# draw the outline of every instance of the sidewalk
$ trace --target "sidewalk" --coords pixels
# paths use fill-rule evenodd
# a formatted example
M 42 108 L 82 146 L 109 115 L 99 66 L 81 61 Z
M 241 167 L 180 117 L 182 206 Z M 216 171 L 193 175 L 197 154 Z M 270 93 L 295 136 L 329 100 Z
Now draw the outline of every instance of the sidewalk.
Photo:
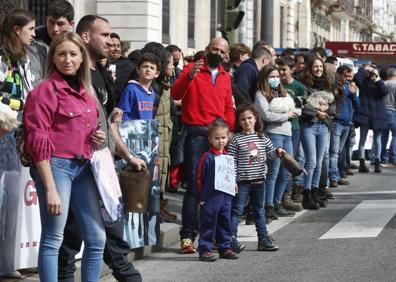
M 177 220 L 173 223 L 162 223 L 160 226 L 160 242 L 159 246 L 146 246 L 146 247 L 137 249 L 129 254 L 129 259 L 132 263 L 135 260 L 140 259 L 152 253 L 153 252 L 157 252 L 174 244 L 179 240 L 179 232 L 181 224 L 181 213 L 182 203 L 184 191 L 182 188 L 179 188 L 179 192 L 175 193 L 165 193 L 164 196 L 168 201 L 168 206 L 171 211 L 177 214 Z M 0 282 L 7 282 L 22 281 L 26 282 L 30 281 L 40 281 L 37 273 L 32 272 L 32 270 L 20 270 L 23 277 L 18 279 L 14 278 L 10 278 L 0 277 Z M 103 264 L 101 279 L 100 281 L 108 282 L 112 281 L 116 281 L 111 274 L 111 270 L 106 266 L 108 265 Z M 77 262 L 76 282 L 80 281 L 80 262 Z

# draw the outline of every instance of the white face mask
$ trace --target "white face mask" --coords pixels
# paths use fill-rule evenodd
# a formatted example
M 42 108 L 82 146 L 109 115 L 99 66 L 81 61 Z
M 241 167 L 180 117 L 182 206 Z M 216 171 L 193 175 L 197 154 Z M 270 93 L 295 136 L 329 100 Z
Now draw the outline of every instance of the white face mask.
M 276 78 L 270 78 L 269 77 L 268 82 L 271 88 L 275 88 L 274 89 L 278 87 L 280 83 L 280 79 L 275 77 Z

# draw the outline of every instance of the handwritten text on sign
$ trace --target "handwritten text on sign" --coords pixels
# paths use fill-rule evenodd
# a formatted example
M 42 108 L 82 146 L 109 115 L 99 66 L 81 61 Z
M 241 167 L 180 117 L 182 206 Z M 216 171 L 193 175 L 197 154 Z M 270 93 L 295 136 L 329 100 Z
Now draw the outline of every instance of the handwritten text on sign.
M 235 195 L 236 180 L 235 179 L 234 158 L 232 156 L 224 155 L 220 155 L 215 158 L 215 190 L 221 191 L 225 193 L 229 194 L 233 196 Z

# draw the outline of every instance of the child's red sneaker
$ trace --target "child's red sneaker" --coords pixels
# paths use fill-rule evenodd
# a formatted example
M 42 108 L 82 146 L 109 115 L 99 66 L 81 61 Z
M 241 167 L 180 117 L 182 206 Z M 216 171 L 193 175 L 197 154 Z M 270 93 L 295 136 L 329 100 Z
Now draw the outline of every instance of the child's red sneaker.
M 187 238 L 181 240 L 181 245 L 180 254 L 192 254 L 196 252 L 195 247 L 194 249 L 193 241 L 191 239 Z

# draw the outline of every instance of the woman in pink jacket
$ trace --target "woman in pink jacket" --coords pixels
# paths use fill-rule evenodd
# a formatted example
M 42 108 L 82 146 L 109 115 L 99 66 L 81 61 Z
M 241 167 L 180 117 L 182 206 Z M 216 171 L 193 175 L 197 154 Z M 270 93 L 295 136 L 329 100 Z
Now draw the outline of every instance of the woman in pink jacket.
M 96 97 L 92 88 L 87 52 L 81 39 L 76 33 L 67 33 L 59 35 L 52 43 L 47 58 L 47 78 L 29 93 L 24 112 L 23 122 L 25 129 L 25 151 L 32 157 L 31 174 L 35 182 L 39 200 L 42 230 L 38 261 L 40 281 L 57 281 L 58 267 L 58 254 L 63 238 L 63 231 L 65 226 L 69 208 L 70 208 L 78 222 L 85 245 L 82 263 L 81 281 L 99 281 L 105 238 L 103 223 L 100 212 L 99 199 L 96 185 L 90 166 L 90 161 L 95 145 L 103 142 L 105 138 L 104 132 L 98 130 L 98 113 Z

